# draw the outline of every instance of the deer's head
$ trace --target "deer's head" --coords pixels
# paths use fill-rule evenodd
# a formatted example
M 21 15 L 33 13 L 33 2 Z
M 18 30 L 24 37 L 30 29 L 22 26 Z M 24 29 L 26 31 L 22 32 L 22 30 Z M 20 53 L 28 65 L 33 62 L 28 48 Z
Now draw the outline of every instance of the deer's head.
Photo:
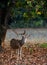
M 20 35 L 22 38 L 22 40 L 25 44 L 27 42 L 28 38 L 28 36 L 29 38 L 31 34 L 26 33 L 26 31 L 25 29 L 22 33 L 18 33 L 15 31 L 14 31 L 17 35 L 18 37 Z

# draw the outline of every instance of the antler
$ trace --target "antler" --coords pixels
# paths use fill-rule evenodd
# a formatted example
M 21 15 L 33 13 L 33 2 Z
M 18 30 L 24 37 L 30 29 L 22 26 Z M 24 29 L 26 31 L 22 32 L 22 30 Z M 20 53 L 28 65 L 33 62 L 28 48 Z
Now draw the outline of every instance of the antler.
M 25 37 L 28 37 L 26 38 L 31 37 L 29 36 L 33 34 L 30 34 L 28 35 L 26 32 L 26 31 L 25 29 L 23 33 L 19 33 L 19 35 L 25 35 Z
M 23 33 L 19 33 L 19 35 L 25 35 L 26 32 L 25 29 Z
M 11 30 L 14 31 L 17 35 L 18 37 L 18 33 L 13 29 Z
M 17 33 L 13 28 L 12 31 L 13 31 L 18 35 L 16 36 L 21 35 L 25 35 L 25 37 L 29 38 L 27 37 L 31 37 L 29 36 L 33 34 L 30 34 L 29 35 L 25 32 L 27 31 L 25 29 L 23 33 Z
M 20 33 L 20 35 L 25 35 L 26 32 L 25 29 L 23 33 Z

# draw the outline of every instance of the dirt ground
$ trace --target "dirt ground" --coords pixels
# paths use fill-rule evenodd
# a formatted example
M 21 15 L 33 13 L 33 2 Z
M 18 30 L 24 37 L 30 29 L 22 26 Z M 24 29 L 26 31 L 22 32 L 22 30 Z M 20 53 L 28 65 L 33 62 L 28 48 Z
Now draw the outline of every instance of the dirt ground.
M 31 45 L 27 47 L 23 47 L 22 50 L 22 60 L 17 61 L 17 56 L 16 51 L 15 49 L 13 53 L 11 53 L 12 51 L 12 49 L 7 48 L 9 49 L 5 49 L 1 52 L 0 53 L 0 65 L 47 65 L 47 48 L 42 48 L 37 45 Z

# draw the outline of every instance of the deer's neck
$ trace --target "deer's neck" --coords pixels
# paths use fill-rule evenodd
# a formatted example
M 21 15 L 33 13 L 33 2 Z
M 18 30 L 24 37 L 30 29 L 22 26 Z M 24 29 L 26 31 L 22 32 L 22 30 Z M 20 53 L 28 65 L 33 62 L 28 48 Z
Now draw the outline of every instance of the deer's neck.
M 24 44 L 25 39 L 26 38 L 22 37 L 22 44 Z
M 22 37 L 22 42 L 23 44 L 26 43 L 27 39 L 28 38 Z

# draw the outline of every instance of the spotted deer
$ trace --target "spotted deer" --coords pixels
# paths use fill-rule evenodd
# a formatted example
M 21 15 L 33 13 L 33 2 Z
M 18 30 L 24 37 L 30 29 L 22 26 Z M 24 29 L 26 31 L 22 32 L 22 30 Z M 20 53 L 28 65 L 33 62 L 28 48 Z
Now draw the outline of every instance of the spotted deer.
M 26 43 L 27 39 L 31 34 L 27 36 L 25 29 L 23 33 L 16 34 L 19 35 L 23 36 L 22 37 L 22 39 L 21 40 L 17 39 L 13 39 L 15 38 L 11 39 L 10 43 L 10 47 L 13 49 L 17 49 L 18 51 L 17 50 L 18 54 L 18 58 L 16 59 L 22 59 L 21 55 L 22 51 L 22 46 Z

